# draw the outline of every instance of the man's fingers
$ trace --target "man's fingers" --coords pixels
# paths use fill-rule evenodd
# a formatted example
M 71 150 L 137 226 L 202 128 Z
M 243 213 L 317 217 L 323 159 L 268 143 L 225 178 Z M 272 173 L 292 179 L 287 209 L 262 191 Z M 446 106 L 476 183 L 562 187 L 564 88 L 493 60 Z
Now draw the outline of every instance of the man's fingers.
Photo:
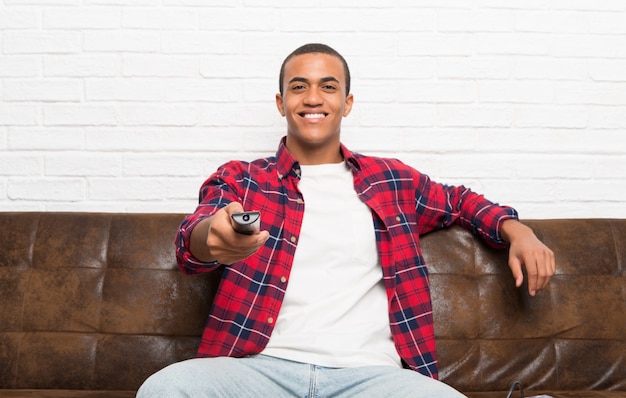
M 514 257 L 510 259 L 509 264 L 511 270 L 514 278 L 515 280 L 516 287 L 520 287 L 522 285 L 523 281 L 523 274 L 521 266 L 522 266 L 521 262 L 516 258 Z
M 542 284 L 540 289 L 546 288 L 548 284 L 556 271 L 556 267 L 554 254 L 550 249 L 544 253 L 543 262 L 540 270 L 540 274 L 542 278 Z
M 237 234 L 236 243 L 228 250 L 224 251 L 222 264 L 230 264 L 242 260 L 256 253 L 269 237 L 269 231 L 262 231 L 258 234 L 254 235 L 247 235 Z
M 266 242 L 269 237 L 269 231 L 263 230 L 265 231 L 260 231 L 259 234 L 255 235 L 257 238 L 257 244 L 259 248 Z
M 538 284 L 541 283 L 541 279 L 539 273 L 536 261 L 531 261 L 525 262 L 525 265 L 527 273 L 528 281 L 528 290 L 531 296 L 535 295 L 538 288 Z
M 548 250 L 540 253 L 537 253 L 527 259 L 523 260 L 528 277 L 528 286 L 529 292 L 533 297 L 536 292 L 547 287 L 553 274 L 554 274 L 556 269 L 553 251 Z

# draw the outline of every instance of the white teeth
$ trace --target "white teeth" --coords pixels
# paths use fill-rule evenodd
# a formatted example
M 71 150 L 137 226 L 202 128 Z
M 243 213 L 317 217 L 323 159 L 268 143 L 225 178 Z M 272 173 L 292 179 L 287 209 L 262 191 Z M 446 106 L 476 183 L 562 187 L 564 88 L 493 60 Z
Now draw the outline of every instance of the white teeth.
M 326 116 L 323 114 L 304 114 L 304 117 L 307 118 L 322 118 Z

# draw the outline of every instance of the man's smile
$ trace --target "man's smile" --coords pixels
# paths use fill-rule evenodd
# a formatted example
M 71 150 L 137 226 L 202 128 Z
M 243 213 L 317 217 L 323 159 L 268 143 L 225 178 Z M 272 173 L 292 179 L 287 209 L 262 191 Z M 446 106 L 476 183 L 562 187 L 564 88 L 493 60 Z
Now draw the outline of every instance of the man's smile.
M 305 118 L 308 119 L 322 119 L 326 117 L 328 115 L 324 113 L 301 113 L 300 116 Z

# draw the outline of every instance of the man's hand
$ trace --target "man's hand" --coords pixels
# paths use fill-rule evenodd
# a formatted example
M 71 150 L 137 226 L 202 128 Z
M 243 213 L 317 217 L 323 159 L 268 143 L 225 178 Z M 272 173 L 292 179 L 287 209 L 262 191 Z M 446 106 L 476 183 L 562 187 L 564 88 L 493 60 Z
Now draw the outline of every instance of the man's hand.
M 235 231 L 234 226 L 234 222 L 231 217 L 232 213 L 244 211 L 241 204 L 233 202 L 221 209 L 212 216 L 198 223 L 192 232 L 191 238 L 190 249 L 192 253 L 198 260 L 208 262 L 216 261 L 223 264 L 230 264 L 244 259 L 255 253 L 265 242 L 269 236 L 269 231 L 264 231 L 251 235 L 242 234 Z
M 553 252 L 536 237 L 534 233 L 530 228 L 515 220 L 508 220 L 503 223 L 502 230 L 503 239 L 510 243 L 509 256 L 509 264 L 516 282 L 516 286 L 520 287 L 523 282 L 522 264 L 526 269 L 528 280 L 528 289 L 531 296 L 535 296 L 536 292 L 545 288 L 556 271 L 555 257 Z

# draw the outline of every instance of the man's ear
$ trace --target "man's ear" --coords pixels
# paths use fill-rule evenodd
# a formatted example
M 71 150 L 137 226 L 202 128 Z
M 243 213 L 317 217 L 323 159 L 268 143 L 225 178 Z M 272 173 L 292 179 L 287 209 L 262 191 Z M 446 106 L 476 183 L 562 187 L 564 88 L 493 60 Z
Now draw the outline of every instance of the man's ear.
M 344 109 L 343 116 L 346 117 L 350 114 L 353 104 L 354 100 L 353 94 L 348 94 L 345 101 L 345 105 Z
M 283 102 L 283 98 L 281 94 L 277 92 L 276 97 L 276 105 L 279 112 L 283 118 L 285 115 L 284 107 Z

